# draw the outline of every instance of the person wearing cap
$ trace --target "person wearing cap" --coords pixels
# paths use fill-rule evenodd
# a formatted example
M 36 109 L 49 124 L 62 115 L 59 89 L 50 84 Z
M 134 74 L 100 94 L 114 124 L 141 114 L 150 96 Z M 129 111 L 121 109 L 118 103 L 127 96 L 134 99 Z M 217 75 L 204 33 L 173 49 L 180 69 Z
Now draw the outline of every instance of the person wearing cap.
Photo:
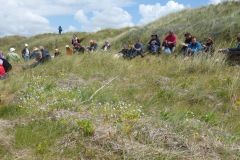
M 9 52 L 6 57 L 6 61 L 7 60 L 10 62 L 20 62 L 21 59 L 19 55 L 15 52 L 15 48 L 11 48 L 10 47 Z
M 162 49 L 165 54 L 169 54 L 173 53 L 176 47 L 177 39 L 176 35 L 172 32 L 174 31 L 169 31 L 168 35 L 165 37 L 162 45 L 163 46 Z
M 73 50 L 69 47 L 71 46 L 67 45 L 65 46 L 66 50 L 66 55 L 71 56 L 73 55 Z
M 61 53 L 58 48 L 56 48 L 54 53 L 54 57 L 57 57 L 61 55 Z
M 3 61 L 1 58 L 0 60 L 0 80 L 5 79 L 6 75 L 6 73 L 3 65 Z
M 30 59 L 30 52 L 28 48 L 28 44 L 25 44 L 25 46 L 23 50 L 22 51 L 22 56 L 25 62 L 29 61 Z
M 152 53 L 158 53 L 160 50 L 161 43 L 159 38 L 158 35 L 154 34 L 150 36 L 152 37 L 151 38 L 149 42 L 148 43 L 148 50 Z

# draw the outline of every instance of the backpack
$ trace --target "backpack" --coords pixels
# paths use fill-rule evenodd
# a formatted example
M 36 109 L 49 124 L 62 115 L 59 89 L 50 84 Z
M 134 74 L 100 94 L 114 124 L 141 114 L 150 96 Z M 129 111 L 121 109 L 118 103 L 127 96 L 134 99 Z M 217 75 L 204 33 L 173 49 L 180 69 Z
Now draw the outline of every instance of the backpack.
M 3 62 L 3 66 L 5 70 L 5 72 L 9 72 L 12 68 L 12 66 L 6 59 L 0 58 Z

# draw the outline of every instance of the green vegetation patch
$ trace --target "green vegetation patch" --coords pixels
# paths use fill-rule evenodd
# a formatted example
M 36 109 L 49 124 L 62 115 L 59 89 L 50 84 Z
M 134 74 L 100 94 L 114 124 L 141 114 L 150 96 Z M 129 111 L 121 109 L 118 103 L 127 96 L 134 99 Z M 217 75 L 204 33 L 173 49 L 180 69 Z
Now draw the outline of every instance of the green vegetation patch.
M 27 110 L 21 106 L 17 105 L 5 105 L 7 106 L 0 107 L 0 118 L 9 119 L 13 119 L 27 114 Z
M 36 153 L 43 154 L 48 152 L 50 148 L 55 142 L 56 140 L 64 135 L 68 132 L 67 126 L 65 126 L 61 123 L 58 121 L 45 120 L 41 121 L 34 121 L 28 124 L 24 125 L 20 125 L 16 127 L 15 138 L 15 144 L 16 148 L 21 149 L 27 148 L 34 149 Z

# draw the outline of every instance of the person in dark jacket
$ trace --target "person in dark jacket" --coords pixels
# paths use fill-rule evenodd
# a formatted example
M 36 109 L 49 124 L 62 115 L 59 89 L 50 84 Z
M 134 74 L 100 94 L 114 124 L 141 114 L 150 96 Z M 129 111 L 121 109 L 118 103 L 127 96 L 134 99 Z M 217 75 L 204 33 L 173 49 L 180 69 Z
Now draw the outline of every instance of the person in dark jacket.
M 34 47 L 34 48 L 30 55 L 30 59 L 32 59 L 36 58 L 36 52 L 38 52 L 40 50 L 36 47 Z
M 240 61 L 240 32 L 237 37 L 237 44 L 235 48 L 220 49 L 219 52 L 221 52 L 227 54 L 228 59 L 232 61 Z
M 124 58 L 128 57 L 128 51 L 129 53 L 128 45 L 126 44 L 124 44 L 122 50 L 119 52 L 118 53 L 122 55 L 123 59 Z
M 42 54 L 43 60 L 46 61 L 47 61 L 51 60 L 51 56 L 48 50 L 42 46 L 39 47 L 39 48 Z
M 3 64 L 2 64 L 4 68 L 6 73 L 10 72 L 12 69 L 12 65 L 4 58 L 0 58 L 3 62 Z
M 60 26 L 58 27 L 59 35 L 61 35 L 63 30 L 62 27 L 63 26 Z
M 139 38 L 135 44 L 134 43 L 135 56 L 139 56 L 144 57 L 143 53 L 144 53 L 143 45 L 140 41 Z
M 35 62 L 29 66 L 31 67 L 29 68 L 34 68 L 51 60 L 51 57 L 48 51 L 42 47 L 40 47 L 41 49 L 37 51 L 36 52 L 36 57 L 35 55 L 36 62 Z
M 87 49 L 89 52 L 93 52 L 97 50 L 98 45 L 95 40 L 90 40 L 89 45 L 87 48 Z
M 185 40 L 183 41 L 185 42 L 181 44 L 182 46 L 181 52 L 185 54 L 189 44 L 190 44 L 192 40 L 192 36 L 191 33 L 187 32 L 184 34 Z
M 148 43 L 148 50 L 152 53 L 158 53 L 160 50 L 161 43 L 158 37 L 158 35 L 154 34 L 150 36 L 152 37 L 151 38 L 149 42 Z
M 220 49 L 219 52 L 227 52 L 231 54 L 237 53 L 240 54 L 240 32 L 237 37 L 237 44 L 235 48 L 234 48 Z
M 106 51 L 110 50 L 111 46 L 110 42 L 109 41 L 105 41 L 104 45 L 100 48 L 104 51 Z
M 210 37 L 208 37 L 204 45 L 203 44 L 203 49 L 205 53 L 208 53 L 212 55 L 213 54 L 215 50 L 214 43 L 213 39 Z

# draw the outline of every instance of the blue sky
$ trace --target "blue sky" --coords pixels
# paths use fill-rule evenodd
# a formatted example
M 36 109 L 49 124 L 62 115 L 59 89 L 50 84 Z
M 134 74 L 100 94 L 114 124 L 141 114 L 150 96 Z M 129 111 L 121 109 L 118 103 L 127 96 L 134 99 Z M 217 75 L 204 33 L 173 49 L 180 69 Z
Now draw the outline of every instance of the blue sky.
M 20 35 L 31 35 L 48 32 L 56 32 L 59 25 L 62 25 L 65 32 L 70 31 L 83 31 L 92 32 L 107 28 L 118 28 L 139 25 L 144 25 L 170 13 L 180 11 L 187 8 L 195 8 L 210 4 L 217 4 L 223 0 L 203 0 L 199 1 L 195 0 L 20 0 L 7 0 L 9 1 L 0 0 L 1 4 L 0 9 L 0 22 L 1 20 L 0 29 L 0 36 L 17 34 Z
M 154 5 L 157 3 L 164 5 L 169 1 L 167 0 L 137 0 L 132 4 L 131 4 L 128 6 L 122 7 L 132 15 L 133 20 L 134 24 L 138 24 L 139 20 L 140 18 L 141 20 L 141 16 L 139 12 L 139 4 L 149 4 Z M 69 24 L 76 27 L 76 28 L 81 29 L 81 23 L 77 22 L 74 18 L 74 15 L 68 15 L 66 16 L 54 16 L 48 17 L 52 26 L 54 26 L 56 29 L 60 24 L 66 30 L 69 26 Z M 177 2 L 181 4 L 183 4 L 187 7 L 196 8 L 207 5 L 209 4 L 209 0 L 203 0 L 199 1 L 195 0 L 178 0 L 174 1 Z

